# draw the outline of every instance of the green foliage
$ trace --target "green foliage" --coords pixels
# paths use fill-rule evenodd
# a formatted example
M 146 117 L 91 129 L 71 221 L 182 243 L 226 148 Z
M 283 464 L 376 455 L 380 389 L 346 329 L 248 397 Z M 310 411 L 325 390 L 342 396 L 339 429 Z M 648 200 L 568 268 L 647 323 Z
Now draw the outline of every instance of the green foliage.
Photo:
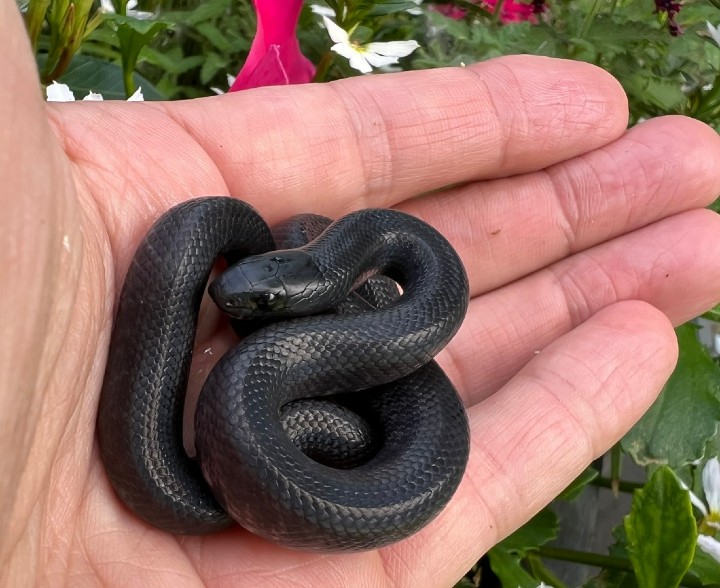
M 536 588 L 539 582 L 537 578 L 529 573 L 523 566 L 526 556 L 536 551 L 538 547 L 547 543 L 555 538 L 557 534 L 558 522 L 556 515 L 549 509 L 545 509 L 525 525 L 490 550 L 488 554 L 491 568 L 501 581 L 504 588 Z
M 622 441 L 622 446 L 639 465 L 667 464 L 675 469 L 702 458 L 708 441 L 716 434 L 717 424 L 720 419 L 720 369 L 696 338 L 696 328 L 692 325 L 686 325 L 677 329 L 680 351 L 678 365 L 656 402 Z
M 599 474 L 597 470 L 591 467 L 588 467 L 558 496 L 558 499 L 563 500 L 568 500 L 570 501 L 576 499 L 583 491 L 586 486 L 598 477 Z
M 91 92 L 101 93 L 105 99 L 114 99 L 121 100 L 126 97 L 122 68 L 116 63 L 109 63 L 93 56 L 78 55 L 58 82 L 67 84 L 79 99 Z M 162 96 L 149 82 L 139 74 L 134 73 L 134 86 L 141 87 L 145 100 L 162 100 Z
M 693 559 L 697 529 L 688 492 L 681 487 L 675 474 L 668 468 L 664 466 L 657 469 L 644 488 L 635 492 L 630 515 L 625 518 L 625 528 L 628 542 L 627 550 L 635 572 L 639 588 L 676 588 L 688 569 Z

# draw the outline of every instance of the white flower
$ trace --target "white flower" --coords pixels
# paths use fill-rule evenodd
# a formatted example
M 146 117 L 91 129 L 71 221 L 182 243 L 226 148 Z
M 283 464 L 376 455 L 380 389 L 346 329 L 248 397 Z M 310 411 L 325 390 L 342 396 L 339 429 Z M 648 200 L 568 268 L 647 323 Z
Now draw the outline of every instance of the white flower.
M 128 0 L 126 6 L 126 16 L 133 17 L 142 20 L 149 19 L 154 16 L 152 12 L 141 11 L 135 10 L 138 4 L 138 0 Z M 112 0 L 100 0 L 100 11 L 109 14 L 115 14 L 116 12 Z
M 236 79 L 236 76 L 233 76 L 229 74 L 227 74 L 227 78 L 228 88 L 232 87 Z M 216 87 L 210 87 L 210 90 L 214 92 L 214 93 L 218 95 L 222 95 L 226 93 L 226 91 Z
M 703 551 L 712 557 L 717 561 L 720 562 L 720 541 L 717 540 L 707 535 L 699 534 L 697 540 L 697 546 Z
M 61 84 L 53 81 L 53 83 L 46 88 L 47 102 L 67 102 L 76 101 L 73 93 L 66 84 Z M 103 101 L 104 99 L 102 95 L 91 91 L 83 99 L 83 101 Z M 144 97 L 140 88 L 138 88 L 132 96 L 126 101 L 144 101 Z
M 703 515 L 704 521 L 707 525 L 716 529 L 720 530 L 720 461 L 716 458 L 711 458 L 705 465 L 702 476 L 704 493 L 707 501 L 707 507 L 693 492 L 688 489 L 691 501 Z
M 423 1 L 424 0 L 412 0 L 416 5 L 416 7 L 406 9 L 406 12 L 410 14 L 415 16 L 423 14 L 423 10 L 420 7 Z
M 75 101 L 74 93 L 72 93 L 67 85 L 54 82 L 46 88 L 47 102 L 64 102 Z
M 142 93 L 141 87 L 137 87 L 139 88 L 127 99 L 128 102 L 143 101 L 144 101 L 144 96 Z
M 715 531 L 720 530 L 720 462 L 716 457 L 707 461 L 702 473 L 703 485 L 707 506 L 681 481 L 681 485 L 689 492 L 691 503 L 703 514 L 703 519 L 700 525 L 700 532 L 697 538 L 697 546 L 720 563 L 720 541 L 705 533 L 711 529 Z
M 104 99 L 102 95 L 103 94 L 95 93 L 91 91 L 82 99 L 85 101 L 103 101 Z
M 323 16 L 324 25 L 335 44 L 330 49 L 348 59 L 350 66 L 362 73 L 370 73 L 373 67 L 380 67 L 398 63 L 398 59 L 409 55 L 420 46 L 415 40 L 371 43 L 362 45 L 351 42 L 349 33 L 341 28 L 327 17 Z
M 708 32 L 711 37 L 715 42 L 720 47 L 720 24 L 718 27 L 714 27 L 709 21 L 706 21 Z
M 329 7 L 315 4 L 310 5 L 310 10 L 315 14 L 320 16 L 329 17 L 335 17 L 335 11 Z

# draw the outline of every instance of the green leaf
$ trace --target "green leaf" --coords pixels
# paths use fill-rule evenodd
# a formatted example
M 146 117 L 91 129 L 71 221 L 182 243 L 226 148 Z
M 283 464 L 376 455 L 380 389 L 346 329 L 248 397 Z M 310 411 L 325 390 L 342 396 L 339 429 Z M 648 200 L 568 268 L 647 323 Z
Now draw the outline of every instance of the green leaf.
M 376 1 L 369 13 L 370 16 L 381 16 L 403 11 L 413 8 L 418 8 L 418 5 L 410 0 L 383 0 L 379 1 Z
M 718 305 L 708 311 L 702 315 L 704 319 L 705 318 L 716 322 L 720 322 L 720 305 Z
M 200 67 L 206 62 L 206 57 L 198 55 L 189 57 L 182 57 L 181 51 L 158 51 L 150 47 L 145 47 L 140 60 L 156 66 L 173 75 L 180 75 L 192 69 Z
M 627 51 L 639 38 L 646 42 L 653 41 L 661 43 L 667 42 L 667 32 L 641 22 L 626 22 L 619 26 L 617 20 L 601 16 L 597 16 L 594 21 L 586 37 L 601 51 L 605 52 L 609 51 L 620 52 Z
M 522 560 L 526 554 L 557 537 L 558 521 L 556 515 L 549 509 L 544 509 L 529 522 L 492 548 L 488 553 L 490 564 L 493 571 L 501 580 L 504 588 L 536 588 L 539 583 L 538 579 L 529 574 L 522 566 Z
M 622 440 L 622 447 L 640 465 L 664 464 L 677 468 L 702 458 L 706 442 L 716 434 L 717 423 L 720 419 L 720 369 L 712 360 L 696 336 L 696 326 L 687 324 L 677 329 L 680 348 L 678 365 L 656 402 L 636 425 Z
M 489 561 L 492 570 L 501 581 L 503 588 L 536 588 L 540 582 L 523 569 L 520 563 L 522 556 L 494 547 L 488 553 Z
M 595 577 L 589 580 L 582 588 L 639 588 L 635 576 L 632 571 L 626 571 L 619 569 L 604 569 Z M 620 524 L 612 528 L 611 533 L 616 542 L 608 547 L 608 553 L 612 557 L 628 560 L 627 545 L 627 539 L 624 526 Z
M 691 564 L 694 555 L 697 533 L 696 521 L 693 516 L 689 493 L 681 487 L 675 474 L 668 468 L 664 466 L 657 469 L 643 489 L 634 493 L 630 515 L 625 518 L 625 527 L 628 543 L 627 548 L 636 576 L 639 588 L 676 588 Z
M 557 517 L 551 509 L 547 508 L 541 511 L 528 522 L 498 544 L 495 548 L 500 548 L 504 550 L 523 554 L 549 542 L 557 537 L 558 523 Z
M 110 13 L 105 16 L 106 21 L 114 23 L 119 27 L 123 26 L 133 30 L 140 35 L 147 35 L 151 37 L 159 31 L 164 29 L 173 23 L 167 20 L 155 18 L 149 19 L 140 19 L 130 16 L 126 16 L 118 14 Z
M 558 497 L 558 499 L 571 501 L 578 497 L 581 494 L 584 487 L 598 477 L 599 473 L 596 469 L 588 466 Z
M 677 79 L 669 79 L 656 77 L 646 72 L 640 72 L 625 77 L 623 81 L 623 86 L 628 93 L 651 104 L 656 107 L 666 111 L 677 109 L 683 103 L 687 100 L 681 89 L 681 81 Z
M 589 579 L 581 588 L 637 588 L 637 583 L 635 577 L 632 573 L 615 570 L 610 570 L 606 569 L 593 578 Z
M 68 85 L 78 100 L 87 95 L 90 91 L 102 94 L 105 99 L 117 99 L 122 100 L 126 99 L 122 76 L 122 70 L 117 64 L 108 62 L 89 56 L 77 55 L 73 60 L 63 76 L 57 81 Z M 137 87 L 141 87 L 145 100 L 163 100 L 164 98 L 150 82 L 139 74 L 134 74 L 134 80 Z M 43 57 L 39 56 L 38 61 Z
M 202 34 L 213 47 L 222 52 L 227 52 L 231 44 L 229 40 L 223 34 L 218 27 L 211 23 L 201 23 L 196 26 L 197 31 Z
M 205 0 L 198 4 L 196 8 L 190 12 L 181 11 L 164 13 L 165 19 L 178 23 L 189 25 L 193 25 L 225 16 L 234 0 Z

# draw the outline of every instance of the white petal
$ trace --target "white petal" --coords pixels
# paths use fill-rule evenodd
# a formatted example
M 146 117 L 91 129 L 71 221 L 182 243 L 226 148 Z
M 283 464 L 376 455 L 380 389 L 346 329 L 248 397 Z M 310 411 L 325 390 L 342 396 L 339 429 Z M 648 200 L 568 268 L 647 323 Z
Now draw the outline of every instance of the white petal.
M 692 504 L 698 508 L 704 516 L 707 516 L 708 512 L 706 507 L 704 503 L 700 500 L 698 496 L 691 491 L 687 485 L 681 479 L 677 478 L 679 483 L 683 489 L 689 492 L 689 496 Z
M 715 539 L 711 537 L 706 535 L 700 534 L 697 539 L 697 544 L 700 549 L 712 557 L 717 561 L 720 562 L 720 542 Z
M 372 67 L 368 62 L 363 55 L 358 53 L 349 59 L 349 65 L 362 73 L 367 74 L 372 72 Z
M 75 101 L 74 95 L 66 84 L 60 84 L 54 81 L 53 83 L 46 88 L 47 102 L 66 102 Z
M 324 16 L 323 17 L 323 21 L 327 30 L 329 35 L 333 42 L 338 43 L 349 43 L 349 37 L 348 33 L 331 20 Z
M 419 44 L 413 40 L 403 41 L 382 42 L 370 43 L 364 46 L 365 49 L 370 52 L 382 55 L 396 57 L 400 58 L 409 55 L 419 47 Z
M 127 99 L 128 102 L 133 101 L 144 101 L 144 97 L 142 93 L 141 87 L 138 87 L 138 88 L 134 93 L 132 96 Z
M 348 43 L 337 43 L 331 47 L 331 50 L 348 59 L 351 59 L 359 55 L 359 52 L 352 46 Z
M 385 56 L 375 53 L 367 51 L 362 53 L 363 57 L 374 67 L 381 67 L 390 65 L 398 62 L 398 57 Z
M 710 35 L 717 45 L 720 46 L 720 24 L 718 27 L 714 27 L 709 21 L 706 21 L 707 28 Z
M 103 12 L 113 14 L 115 13 L 115 8 L 113 3 L 112 0 L 100 0 L 100 11 Z
M 223 95 L 226 93 L 225 91 L 220 89 L 221 88 L 213 87 L 208 88 L 217 95 Z
M 136 8 L 138 4 L 138 0 L 127 0 L 126 7 L 126 12 L 130 12 Z
M 691 491 L 689 491 L 691 503 L 698 508 L 705 518 L 708 514 L 707 506 L 700 500 L 698 496 Z
M 712 458 L 707 462 L 703 471 L 703 487 L 705 492 L 705 496 L 711 513 L 720 513 L 720 463 L 717 458 Z
M 127 16 L 133 17 L 139 20 L 148 20 L 154 18 L 154 13 L 145 11 L 129 10 L 127 12 Z
M 90 91 L 83 99 L 83 101 L 102 101 L 104 100 L 102 95 L 101 94 Z
M 236 76 L 230 75 L 232 74 L 227 74 L 227 79 L 228 87 L 230 87 L 234 84 L 236 80 Z
M 321 16 L 330 17 L 335 17 L 335 11 L 327 6 L 323 6 L 315 4 L 311 4 L 310 8 L 313 13 Z
M 331 50 L 348 59 L 351 67 L 363 73 L 371 73 L 372 68 L 364 56 L 348 43 L 337 43 L 331 47 Z

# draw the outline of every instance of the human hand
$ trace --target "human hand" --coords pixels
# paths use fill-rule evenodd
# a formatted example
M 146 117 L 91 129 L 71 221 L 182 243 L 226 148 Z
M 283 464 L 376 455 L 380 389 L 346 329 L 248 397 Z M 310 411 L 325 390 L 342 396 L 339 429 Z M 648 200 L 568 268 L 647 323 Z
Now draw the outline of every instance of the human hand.
M 14 4 L 3 2 L 0 8 L 4 112 L 0 265 L 9 277 L 0 285 L 3 343 L 0 355 L 0 453 L 5 457 L 0 490 L 0 585 L 247 586 L 450 586 L 486 550 L 542 508 L 597 456 L 609 448 L 647 408 L 672 370 L 676 352 L 671 323 L 682 323 L 708 308 L 720 298 L 720 220 L 703 209 L 720 190 L 720 175 L 715 170 L 720 141 L 712 130 L 694 121 L 677 117 L 651 120 L 625 133 L 627 110 L 622 91 L 606 73 L 584 64 L 527 57 L 505 58 L 466 68 L 351 79 L 334 84 L 260 89 L 222 97 L 175 103 L 94 103 L 45 105 L 38 94 L 34 68 Z M 465 479 L 447 509 L 418 535 L 388 549 L 351 555 L 306 554 L 278 548 L 238 528 L 209 537 L 176 537 L 151 528 L 130 514 L 110 489 L 95 445 L 94 426 L 115 300 L 136 245 L 160 213 L 191 196 L 231 194 L 252 203 L 271 224 L 302 211 L 337 217 L 356 208 L 391 205 L 429 221 L 449 238 L 466 263 L 473 297 L 463 328 L 439 359 L 467 404 L 472 430 L 472 452 Z M 193 391 L 229 342 L 208 305 L 201 314 L 197 348 L 215 350 L 193 364 Z

